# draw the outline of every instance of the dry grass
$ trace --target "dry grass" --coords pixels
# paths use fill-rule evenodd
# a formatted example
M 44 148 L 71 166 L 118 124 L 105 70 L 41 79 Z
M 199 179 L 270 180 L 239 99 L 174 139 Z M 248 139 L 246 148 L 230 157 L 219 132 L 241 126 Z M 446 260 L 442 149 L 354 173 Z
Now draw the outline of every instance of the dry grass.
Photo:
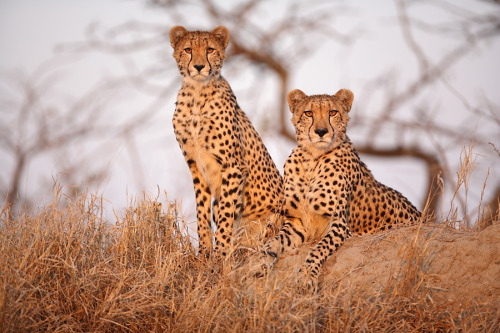
M 0 256 L 0 329 L 5 332 L 105 332 L 109 331 L 164 332 L 220 331 L 225 332 L 260 331 L 300 332 L 342 331 L 495 331 L 499 324 L 497 308 L 493 305 L 472 303 L 457 308 L 435 302 L 424 287 L 426 251 L 422 242 L 407 244 L 401 252 L 402 262 L 394 279 L 389 282 L 386 290 L 375 294 L 341 284 L 325 285 L 316 295 L 299 289 L 292 276 L 277 276 L 256 280 L 250 277 L 242 255 L 222 265 L 211 259 L 198 259 L 190 242 L 178 229 L 179 218 L 172 204 L 164 211 L 157 202 L 149 200 L 140 201 L 113 225 L 99 217 L 100 205 L 99 198 L 93 197 L 62 203 L 58 192 L 55 201 L 33 216 L 13 215 L 5 208 L 1 215 Z

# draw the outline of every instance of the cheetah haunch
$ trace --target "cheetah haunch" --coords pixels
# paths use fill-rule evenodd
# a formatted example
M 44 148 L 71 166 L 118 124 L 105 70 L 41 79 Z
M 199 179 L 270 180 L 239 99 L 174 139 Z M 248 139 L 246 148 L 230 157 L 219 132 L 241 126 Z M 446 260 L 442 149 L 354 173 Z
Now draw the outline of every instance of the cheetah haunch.
M 392 228 L 397 225 L 414 223 L 418 221 L 421 214 L 402 194 L 376 181 L 367 167 L 360 159 L 356 151 L 346 134 L 346 129 L 354 94 L 348 90 L 340 90 L 334 96 L 324 95 L 308 96 L 299 90 L 293 90 L 288 95 L 288 100 L 296 133 L 298 145 L 292 152 L 285 164 L 284 173 L 284 199 L 281 213 L 285 220 L 281 231 L 266 243 L 260 270 L 265 270 L 273 266 L 279 255 L 296 247 L 306 241 L 318 241 L 309 253 L 301 271 L 305 276 L 305 284 L 313 287 L 317 285 L 320 268 L 324 262 L 351 234 L 364 234 Z
M 170 29 L 170 40 L 182 79 L 182 86 L 178 94 L 173 123 L 176 137 L 191 172 L 196 197 L 199 246 L 200 252 L 208 254 L 212 250 L 211 209 L 213 203 L 213 219 L 217 229 L 215 236 L 216 248 L 225 256 L 231 243 L 235 232 L 240 232 L 243 236 L 242 242 L 252 242 L 264 232 L 271 214 L 277 209 L 281 194 L 282 179 L 263 142 L 247 117 L 237 104 L 236 98 L 227 82 L 220 73 L 229 39 L 229 30 L 223 26 L 215 28 L 212 32 L 198 31 L 188 31 L 179 25 Z

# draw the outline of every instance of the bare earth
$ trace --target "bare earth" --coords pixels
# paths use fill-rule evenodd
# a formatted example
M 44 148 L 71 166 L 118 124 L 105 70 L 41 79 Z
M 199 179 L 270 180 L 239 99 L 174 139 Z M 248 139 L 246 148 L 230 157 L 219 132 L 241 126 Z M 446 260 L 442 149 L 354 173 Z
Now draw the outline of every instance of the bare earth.
M 436 224 L 430 224 L 419 227 L 408 227 L 372 235 L 354 237 L 345 242 L 325 263 L 320 283 L 323 287 L 342 284 L 350 288 L 360 289 L 375 294 L 382 292 L 392 295 L 426 291 L 432 301 L 457 307 L 474 302 L 500 305 L 500 223 L 498 222 L 479 232 L 469 232 L 459 231 Z M 295 254 L 281 259 L 276 270 L 278 275 L 297 269 L 307 254 L 309 246 L 301 249 Z

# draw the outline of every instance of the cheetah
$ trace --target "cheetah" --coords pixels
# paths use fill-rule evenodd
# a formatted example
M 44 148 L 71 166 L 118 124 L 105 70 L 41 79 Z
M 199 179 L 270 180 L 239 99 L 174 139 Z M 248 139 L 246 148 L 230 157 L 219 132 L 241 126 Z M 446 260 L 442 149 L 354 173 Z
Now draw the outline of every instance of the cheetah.
M 342 89 L 332 96 L 326 95 L 318 95 L 308 96 L 300 90 L 293 90 L 287 96 L 296 132 L 297 146 L 286 161 L 284 169 L 284 195 L 281 213 L 284 219 L 283 226 L 277 235 L 269 239 L 264 246 L 262 266 L 258 269 L 262 275 L 274 265 L 280 254 L 294 248 L 307 241 L 318 241 L 309 253 L 300 271 L 305 275 L 303 283 L 310 287 L 316 288 L 320 269 L 325 260 L 352 234 L 370 234 L 404 224 L 413 224 L 419 221 L 421 214 L 402 194 L 378 182 L 367 167 L 360 159 L 357 152 L 345 133 L 354 96 L 350 90 Z
M 270 222 L 270 217 L 277 209 L 281 197 L 282 178 L 259 135 L 245 114 L 240 108 L 229 83 L 220 75 L 230 34 L 226 27 L 220 26 L 211 31 L 188 31 L 182 26 L 173 26 L 169 33 L 173 54 L 182 78 L 182 86 L 178 93 L 173 122 L 175 135 L 191 173 L 196 197 L 197 215 L 197 229 L 199 241 L 199 253 L 209 255 L 213 248 L 212 239 L 211 214 L 216 227 L 215 238 L 215 251 L 225 258 L 236 233 L 240 231 L 242 244 L 263 235 Z

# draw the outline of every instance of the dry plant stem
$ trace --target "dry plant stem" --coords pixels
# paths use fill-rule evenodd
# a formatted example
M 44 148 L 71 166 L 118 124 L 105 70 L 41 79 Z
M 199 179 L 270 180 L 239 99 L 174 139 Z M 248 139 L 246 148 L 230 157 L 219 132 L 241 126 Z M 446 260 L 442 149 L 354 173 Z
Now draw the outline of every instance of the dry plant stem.
M 471 228 L 472 226 L 469 220 L 468 209 L 469 208 L 468 197 L 469 193 L 471 176 L 474 170 L 477 165 L 476 161 L 476 157 L 473 151 L 474 149 L 474 143 L 472 143 L 467 147 L 463 148 L 460 161 L 460 168 L 456 175 L 457 179 L 453 196 L 450 202 L 450 208 L 448 216 L 444 218 L 452 223 L 459 220 L 458 215 L 458 209 L 455 203 L 455 199 L 463 197 L 464 201 L 462 205 L 463 209 L 461 216 L 464 216 L 463 221 L 459 222 L 464 225 L 455 226 L 461 228 Z M 482 198 L 478 205 L 478 209 L 480 209 L 482 202 Z M 463 192 L 462 196 L 459 195 Z

